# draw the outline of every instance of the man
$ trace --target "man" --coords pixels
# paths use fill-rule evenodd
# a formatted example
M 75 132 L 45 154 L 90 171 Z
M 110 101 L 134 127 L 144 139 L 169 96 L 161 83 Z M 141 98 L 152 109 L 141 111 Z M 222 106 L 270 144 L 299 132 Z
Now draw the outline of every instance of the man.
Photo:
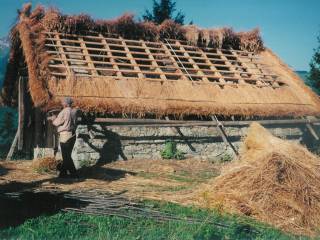
M 49 117 L 48 119 L 54 121 L 51 123 L 57 127 L 57 131 L 59 134 L 59 139 L 60 145 L 63 161 L 61 165 L 57 167 L 59 171 L 59 177 L 69 177 L 67 176 L 78 178 L 77 172 L 71 156 L 72 151 L 75 143 L 76 137 L 75 133 L 76 127 L 76 109 L 71 108 L 73 102 L 71 98 L 67 97 L 62 101 L 63 108 L 64 107 L 62 111 L 56 116 Z M 69 170 L 70 175 L 67 174 Z

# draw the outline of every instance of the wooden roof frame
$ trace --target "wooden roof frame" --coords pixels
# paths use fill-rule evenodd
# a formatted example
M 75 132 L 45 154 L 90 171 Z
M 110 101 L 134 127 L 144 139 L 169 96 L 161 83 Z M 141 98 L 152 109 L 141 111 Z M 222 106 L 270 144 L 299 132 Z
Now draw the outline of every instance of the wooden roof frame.
M 121 38 L 111 37 L 105 37 L 100 34 L 97 36 L 85 36 L 52 32 L 45 32 L 47 52 L 50 56 L 51 61 L 48 67 L 52 76 L 60 79 L 67 78 L 71 75 L 74 76 L 97 77 L 110 76 L 118 79 L 127 78 L 132 78 L 150 81 L 190 81 L 207 84 L 216 84 L 220 86 L 229 85 L 238 85 L 249 84 L 261 87 L 270 87 L 277 88 L 288 84 L 277 75 L 270 72 L 265 64 L 259 62 L 259 58 L 250 52 L 233 50 L 206 48 L 201 48 L 194 46 L 187 45 L 185 42 L 177 40 L 166 40 L 166 43 L 162 42 L 151 42 L 140 40 L 129 40 Z

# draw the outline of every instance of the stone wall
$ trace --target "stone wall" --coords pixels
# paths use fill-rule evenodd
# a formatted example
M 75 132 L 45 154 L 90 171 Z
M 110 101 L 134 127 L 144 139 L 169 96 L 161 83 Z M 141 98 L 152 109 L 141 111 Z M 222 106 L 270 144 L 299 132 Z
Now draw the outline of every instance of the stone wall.
M 98 163 L 102 164 L 123 159 L 161 159 L 160 153 L 164 148 L 166 140 L 171 139 L 177 143 L 177 147 L 180 151 L 184 152 L 186 157 L 190 157 L 215 161 L 231 159 L 233 155 L 232 151 L 229 146 L 225 145 L 216 127 L 199 126 L 189 127 L 158 127 L 106 126 L 102 124 L 96 124 L 91 126 L 83 125 L 79 125 L 77 129 L 77 139 L 73 153 L 73 158 L 77 167 L 86 164 Z M 296 126 L 288 125 L 287 126 L 281 125 L 267 127 L 274 135 L 294 141 L 302 142 L 308 145 L 312 139 L 304 125 L 301 124 Z M 224 128 L 230 141 L 238 148 L 241 146 L 241 139 L 246 133 L 248 127 L 238 126 Z

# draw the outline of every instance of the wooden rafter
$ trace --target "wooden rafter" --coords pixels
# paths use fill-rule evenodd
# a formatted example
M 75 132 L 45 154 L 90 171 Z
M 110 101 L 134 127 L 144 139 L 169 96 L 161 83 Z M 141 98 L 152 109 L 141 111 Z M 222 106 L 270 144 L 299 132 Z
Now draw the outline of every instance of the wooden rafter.
M 110 48 L 108 44 L 104 38 L 103 38 L 102 34 L 98 35 L 101 37 L 101 41 L 103 45 L 103 46 L 107 51 L 107 55 L 110 59 L 111 65 L 112 63 L 113 68 L 116 72 L 117 77 L 122 77 L 122 74 L 117 64 L 114 63 L 116 63 L 111 53 Z
M 126 56 L 127 56 L 129 60 L 130 58 L 130 63 L 133 65 L 134 71 L 133 73 L 137 73 L 139 78 L 142 79 L 145 77 L 143 73 L 139 67 L 136 63 L 135 59 L 132 54 L 127 45 L 126 46 L 126 42 L 121 38 L 120 38 L 122 46 L 124 47 Z
M 206 81 L 204 82 L 209 82 L 208 78 L 206 76 L 199 67 L 193 59 L 185 49 L 180 43 L 179 41 L 176 41 L 176 47 L 177 45 L 183 54 L 185 58 L 186 57 L 190 63 L 191 63 L 193 67 L 197 72 L 198 75 L 202 77 L 202 80 Z
M 152 63 L 151 61 L 153 67 L 154 67 L 156 71 L 160 73 L 160 78 L 163 80 L 167 80 L 167 78 L 166 77 L 157 63 L 153 55 L 148 47 L 143 40 L 142 42 L 141 40 L 141 44 L 145 50 L 149 57 L 152 61 Z
M 89 54 L 88 50 L 84 41 L 83 38 L 80 37 L 79 40 L 80 41 L 80 45 L 82 48 L 82 50 L 84 54 L 86 62 L 91 69 L 93 77 L 94 76 L 98 76 L 97 70 L 96 70 L 91 58 Z
M 58 52 L 63 62 L 66 67 L 66 72 L 69 74 L 71 74 L 71 71 L 70 71 L 68 62 L 60 39 L 60 36 L 57 32 L 56 34 L 55 32 L 54 37 L 56 41 L 56 45 L 58 50 Z

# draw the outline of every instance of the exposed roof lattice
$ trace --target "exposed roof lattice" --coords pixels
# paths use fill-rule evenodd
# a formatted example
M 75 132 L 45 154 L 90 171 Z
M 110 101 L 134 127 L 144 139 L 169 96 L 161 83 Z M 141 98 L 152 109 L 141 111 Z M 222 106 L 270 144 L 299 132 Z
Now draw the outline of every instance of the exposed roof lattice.
M 121 38 L 109 37 L 105 37 L 101 35 L 95 36 L 86 36 L 46 32 L 46 46 L 51 57 L 51 61 L 49 65 L 50 73 L 59 78 L 67 78 L 71 75 L 87 77 L 107 76 L 119 79 L 122 78 L 137 78 L 148 81 L 169 81 L 190 80 L 201 83 L 209 83 L 221 86 L 228 85 L 250 84 L 262 87 L 268 86 L 276 88 L 287 84 L 275 74 L 270 74 L 264 64 L 259 62 L 259 58 L 250 52 L 223 49 L 203 48 L 187 45 L 185 42 L 177 40 L 167 40 L 167 42 L 151 42 L 140 40 L 129 40 Z

